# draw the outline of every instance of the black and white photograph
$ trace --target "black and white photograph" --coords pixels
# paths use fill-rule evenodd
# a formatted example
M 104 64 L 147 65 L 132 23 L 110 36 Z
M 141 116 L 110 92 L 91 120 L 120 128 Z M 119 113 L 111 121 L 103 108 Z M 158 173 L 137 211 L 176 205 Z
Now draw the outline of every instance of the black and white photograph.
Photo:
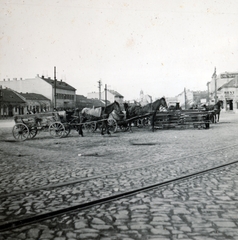
M 238 0 L 71 0 L 0 0 L 0 240 L 196 240 L 238 240 L 238 10 Z

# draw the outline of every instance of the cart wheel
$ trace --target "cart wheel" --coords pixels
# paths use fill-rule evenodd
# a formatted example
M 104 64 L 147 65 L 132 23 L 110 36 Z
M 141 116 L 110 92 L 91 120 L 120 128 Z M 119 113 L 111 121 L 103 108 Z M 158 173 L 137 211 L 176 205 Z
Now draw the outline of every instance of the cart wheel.
M 138 128 L 142 128 L 144 126 L 143 121 L 143 119 L 138 119 L 137 122 L 137 126 Z
M 12 131 L 14 138 L 19 141 L 24 141 L 28 138 L 29 134 L 29 129 L 25 124 L 21 123 L 17 123 L 13 128 Z
M 65 129 L 64 125 L 60 122 L 56 122 L 52 123 L 49 127 L 49 131 L 51 136 L 55 138 L 61 138 L 65 136 Z
M 109 131 L 111 131 L 115 133 L 116 133 L 118 125 L 117 124 L 116 120 L 112 119 L 109 119 L 108 121 Z
M 123 124 L 118 126 L 120 127 L 120 128 L 122 132 L 124 132 L 128 131 L 129 127 L 128 124 Z
M 71 129 L 70 125 L 66 124 L 68 125 L 63 126 L 65 127 L 65 136 L 63 137 L 67 137 L 71 131 Z
M 86 123 L 85 123 L 81 126 L 83 126 L 83 129 L 87 131 L 88 133 L 90 129 L 90 124 Z
M 146 127 L 151 125 L 151 122 L 149 118 L 145 118 L 144 120 L 143 118 L 143 125 L 146 126 Z
M 31 127 L 33 128 L 29 129 L 29 133 L 28 138 L 30 139 L 34 138 L 37 134 L 38 130 L 37 131 L 37 127 Z
M 93 122 L 90 124 L 91 132 L 95 132 L 97 129 L 97 122 Z

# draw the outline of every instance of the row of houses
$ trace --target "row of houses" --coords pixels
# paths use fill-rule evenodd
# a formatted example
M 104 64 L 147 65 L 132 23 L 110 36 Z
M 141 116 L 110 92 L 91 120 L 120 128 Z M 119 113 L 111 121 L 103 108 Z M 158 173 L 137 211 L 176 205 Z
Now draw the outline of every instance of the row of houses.
M 218 101 L 221 101 L 223 103 L 223 107 L 222 112 L 231 112 L 235 113 L 238 112 L 238 72 L 225 72 L 217 74 L 215 69 L 213 75 L 212 73 L 211 81 L 207 82 L 207 90 L 203 91 L 193 91 L 185 89 L 179 94 L 175 97 L 167 99 L 167 102 L 171 102 L 173 103 L 178 102 L 182 108 L 188 108 L 195 105 L 205 104 L 209 105 L 210 104 L 214 104 Z
M 95 93 L 92 97 L 88 98 L 82 95 L 76 95 L 76 89 L 67 83 L 61 80 L 51 79 L 52 78 L 37 75 L 35 78 L 25 79 L 17 79 L 17 78 L 0 81 L 0 117 L 4 117 L 13 116 L 17 114 L 23 114 L 47 111 L 51 111 L 55 108 L 60 109 L 72 109 L 77 108 L 81 110 L 85 107 L 99 107 L 104 106 L 115 100 L 122 104 L 123 104 L 123 96 L 115 91 L 111 90 L 107 90 L 107 99 L 103 98 L 99 100 Z M 103 93 L 102 96 L 105 96 Z

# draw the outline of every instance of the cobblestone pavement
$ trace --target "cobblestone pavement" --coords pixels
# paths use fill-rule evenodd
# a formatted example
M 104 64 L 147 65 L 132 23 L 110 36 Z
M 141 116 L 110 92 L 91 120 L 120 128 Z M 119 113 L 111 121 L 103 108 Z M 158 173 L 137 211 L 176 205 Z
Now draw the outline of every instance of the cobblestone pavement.
M 70 214 L 8 232 L 2 233 L 1 239 L 54 239 L 58 240 L 75 239 L 100 239 L 105 240 L 122 239 L 126 240 L 133 239 L 189 239 L 200 240 L 207 239 L 211 240 L 238 239 L 238 165 L 230 167 L 227 167 L 221 170 L 206 174 L 202 176 L 145 192 L 126 198 L 84 210 L 78 213 Z
M 129 170 L 121 173 L 117 173 L 106 176 L 90 179 L 71 185 L 39 190 L 39 191 L 28 192 L 12 196 L 12 194 L 0 197 L 1 206 L 6 210 L 1 214 L 0 224 L 2 224 L 6 221 L 16 220 L 35 215 L 49 212 L 53 210 L 57 210 L 98 199 L 134 189 L 143 187 L 160 182 L 164 182 L 172 179 L 204 170 L 234 161 L 234 159 L 238 159 L 238 152 L 234 151 L 234 147 L 225 149 L 213 152 L 212 156 L 205 154 L 185 158 L 177 160 L 172 160 L 167 162 L 157 163 L 154 165 L 142 168 Z
M 26 194 L 28 199 L 24 201 L 9 197 L 2 200 L 0 211 L 0 221 L 4 222 L 7 218 L 20 216 L 23 212 L 19 211 L 19 205 L 23 206 L 31 212 L 32 208 L 40 210 L 42 207 L 51 210 L 55 209 L 54 200 L 60 199 L 59 207 L 90 200 L 103 192 L 97 190 L 102 188 L 105 196 L 112 192 L 117 192 L 131 187 L 144 185 L 152 181 L 159 181 L 172 178 L 182 174 L 186 174 L 191 170 L 211 167 L 218 164 L 236 160 L 237 128 L 238 121 L 236 114 L 222 114 L 220 123 L 212 125 L 210 130 L 184 129 L 160 130 L 153 133 L 146 129 L 137 130 L 133 133 L 122 133 L 114 134 L 110 137 L 103 137 L 96 133 L 86 133 L 84 138 L 80 138 L 73 132 L 70 137 L 63 139 L 53 139 L 46 133 L 42 133 L 35 139 L 23 142 L 15 142 L 11 134 L 11 128 L 3 128 L 0 121 L 0 158 L 0 174 L 1 178 L 0 189 L 1 195 L 40 186 L 120 171 L 148 164 L 156 164 L 140 172 L 130 172 L 130 174 L 120 174 L 110 179 L 106 182 L 101 180 L 85 182 L 79 189 L 71 188 L 47 191 L 43 194 L 45 201 L 31 193 Z M 29 227 L 21 228 L 16 231 L 0 233 L 6 239 L 178 239 L 237 239 L 237 189 L 237 173 L 234 167 L 212 175 L 208 174 L 200 179 L 199 187 L 190 182 L 173 185 L 162 189 L 136 195 L 130 199 L 119 200 L 108 205 L 93 208 L 75 215 L 69 215 Z M 221 149 L 228 145 L 235 147 Z M 212 152 L 212 150 L 221 148 L 218 152 Z M 209 154 L 204 155 L 204 151 L 210 151 Z M 138 145 L 132 143 L 142 143 Z

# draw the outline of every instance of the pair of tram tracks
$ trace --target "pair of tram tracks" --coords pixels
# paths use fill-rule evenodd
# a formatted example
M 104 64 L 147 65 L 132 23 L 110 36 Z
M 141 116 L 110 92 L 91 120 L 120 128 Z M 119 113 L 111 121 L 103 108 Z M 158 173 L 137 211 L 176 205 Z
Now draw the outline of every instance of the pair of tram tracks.
M 118 199 L 131 196 L 138 193 L 156 188 L 165 186 L 169 184 L 174 183 L 185 180 L 205 174 L 209 172 L 218 170 L 225 167 L 236 164 L 238 163 L 238 160 L 212 167 L 184 175 L 167 180 L 163 181 L 155 182 L 153 184 L 149 184 L 132 189 L 105 197 L 101 197 L 98 199 L 82 203 L 67 207 L 61 209 L 40 214 L 23 218 L 17 220 L 9 221 L 0 225 L 0 232 L 10 230 L 38 222 L 57 217 L 64 214 L 68 214 L 72 212 L 79 211 L 101 204 L 117 200 Z M 94 180 L 101 178 L 107 178 L 113 174 L 118 176 L 119 173 L 123 173 L 135 170 L 147 168 L 152 167 L 161 163 L 166 163 L 164 162 L 159 162 L 142 166 L 108 174 L 104 174 L 87 178 L 72 181 L 68 181 L 64 183 L 49 185 L 27 190 L 3 195 L 0 196 L 0 200 L 9 197 L 14 197 L 18 195 L 34 192 L 42 190 L 47 190 L 55 188 L 62 187 L 70 185 L 74 185 L 78 183 L 87 181 Z M 208 154 L 229 149 L 237 146 L 237 144 L 219 148 L 204 152 L 192 155 L 175 158 L 171 159 L 166 162 L 177 161 Z
M 207 151 L 189 155 L 187 156 L 183 156 L 175 158 L 168 159 L 163 161 L 155 161 L 152 163 L 144 165 L 141 165 L 133 168 L 129 168 L 125 170 L 122 170 L 114 172 L 101 174 L 95 176 L 87 177 L 82 178 L 59 183 L 45 185 L 29 189 L 21 190 L 9 193 L 2 194 L 0 195 L 0 199 L 8 197 L 27 193 L 32 192 L 43 190 L 48 190 L 53 188 L 62 187 L 79 183 L 100 178 L 103 178 L 112 175 L 116 175 L 127 172 L 135 170 L 143 169 L 151 167 L 156 166 L 159 164 L 168 163 L 170 162 L 182 160 L 186 158 L 191 158 L 196 157 L 214 152 L 225 150 L 230 148 L 237 147 L 238 145 L 238 144 L 235 144 L 227 146 L 218 148 Z M 98 156 L 99 157 L 101 155 L 96 155 L 96 157 Z

